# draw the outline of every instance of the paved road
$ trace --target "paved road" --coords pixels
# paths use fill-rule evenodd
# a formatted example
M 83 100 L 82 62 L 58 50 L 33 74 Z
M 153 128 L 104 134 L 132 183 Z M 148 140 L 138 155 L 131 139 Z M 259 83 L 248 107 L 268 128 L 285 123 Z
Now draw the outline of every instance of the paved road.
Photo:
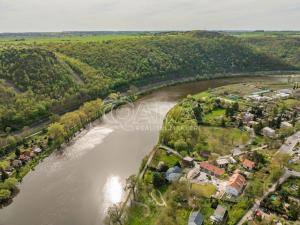
M 292 171 L 289 170 L 285 168 L 285 172 L 284 173 L 279 179 L 276 183 L 274 183 L 272 187 L 270 187 L 264 195 L 260 198 L 255 200 L 255 202 L 251 209 L 249 210 L 237 224 L 237 225 L 241 225 L 243 224 L 247 221 L 249 221 L 249 219 L 257 209 L 259 209 L 260 204 L 270 193 L 275 191 L 277 186 L 278 185 L 279 185 L 286 181 L 289 177 L 293 176 L 296 177 L 300 177 L 300 172 Z
M 292 155 L 294 154 L 293 150 L 300 140 L 300 131 L 297 132 L 291 136 L 287 138 L 284 144 L 280 147 L 279 152 L 286 153 Z
M 165 145 L 161 145 L 159 146 L 160 148 L 172 153 L 173 154 L 179 157 L 179 158 L 183 158 L 182 155 L 181 155 L 176 151 Z

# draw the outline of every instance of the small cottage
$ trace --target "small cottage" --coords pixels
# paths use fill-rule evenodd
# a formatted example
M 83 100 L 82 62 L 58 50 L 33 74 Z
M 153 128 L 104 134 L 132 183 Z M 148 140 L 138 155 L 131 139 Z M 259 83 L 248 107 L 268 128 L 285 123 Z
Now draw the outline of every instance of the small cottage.
M 170 182 L 175 182 L 179 180 L 182 175 L 181 172 L 181 168 L 178 167 L 178 166 L 174 166 L 176 167 L 169 168 L 166 173 L 165 176 L 167 181 L 168 180 Z
M 214 223 L 221 224 L 226 222 L 224 221 L 227 221 L 228 216 L 228 212 L 226 208 L 224 206 L 218 205 L 217 209 L 215 210 L 213 215 L 210 218 L 210 220 Z
M 225 174 L 225 170 L 213 165 L 208 163 L 209 162 L 200 162 L 199 165 L 201 170 L 211 175 L 217 176 L 221 176 Z
M 189 225 L 202 225 L 204 221 L 204 217 L 199 211 L 195 211 L 191 213 L 189 217 L 188 224 Z
M 273 130 L 273 129 L 269 127 L 266 127 L 262 129 L 262 134 L 266 137 L 272 138 L 275 137 L 276 133 L 275 134 L 275 130 Z
M 246 181 L 245 177 L 240 174 L 236 173 L 230 177 L 230 178 L 226 187 L 226 193 L 234 196 L 238 196 L 242 191 L 245 185 L 246 185 Z
M 186 167 L 193 167 L 194 165 L 194 159 L 188 156 L 186 158 L 185 156 L 182 160 L 182 165 Z
M 255 168 L 255 162 L 251 161 L 247 159 L 246 158 L 243 162 L 243 166 L 245 169 L 252 170 Z

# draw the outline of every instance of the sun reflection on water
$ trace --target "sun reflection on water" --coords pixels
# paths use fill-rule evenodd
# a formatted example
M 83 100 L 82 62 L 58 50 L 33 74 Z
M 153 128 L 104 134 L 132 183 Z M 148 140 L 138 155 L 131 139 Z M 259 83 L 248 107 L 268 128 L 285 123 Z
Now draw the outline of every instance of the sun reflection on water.
M 123 193 L 123 189 L 120 177 L 116 176 L 110 176 L 107 180 L 104 187 L 104 205 L 105 211 L 111 206 L 114 204 L 120 203 L 121 202 Z

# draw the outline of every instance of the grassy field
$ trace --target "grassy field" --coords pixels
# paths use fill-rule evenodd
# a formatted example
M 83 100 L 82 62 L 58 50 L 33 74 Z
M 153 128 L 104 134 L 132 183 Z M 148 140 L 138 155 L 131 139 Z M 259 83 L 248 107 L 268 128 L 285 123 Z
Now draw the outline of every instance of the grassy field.
M 95 35 L 75 36 L 55 37 L 35 37 L 17 38 L 9 37 L 11 38 L 6 38 L 0 37 L 0 44 L 6 44 L 4 43 L 11 44 L 22 44 L 22 43 L 26 44 L 41 43 L 39 44 L 45 43 L 76 42 L 84 42 L 82 43 L 91 42 L 97 42 L 110 41 L 114 40 L 142 38 L 149 37 L 149 36 L 140 35 L 136 34 L 137 35 L 131 34 L 133 35 Z
M 216 187 L 214 185 L 210 184 L 192 184 L 191 190 L 196 193 L 197 193 L 197 195 L 207 198 L 210 198 L 214 193 L 215 195 L 216 189 Z
M 208 148 L 211 152 L 223 155 L 229 154 L 234 147 L 235 146 L 241 144 L 245 144 L 249 139 L 249 134 L 240 130 L 236 128 L 230 128 L 210 127 L 201 127 L 200 129 L 201 133 L 205 135 L 207 138 Z

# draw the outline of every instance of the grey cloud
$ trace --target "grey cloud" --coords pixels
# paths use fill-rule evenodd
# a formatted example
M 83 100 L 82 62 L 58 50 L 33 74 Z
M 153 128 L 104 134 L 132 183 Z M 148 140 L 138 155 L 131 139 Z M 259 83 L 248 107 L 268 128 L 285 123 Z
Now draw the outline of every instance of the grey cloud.
M 0 32 L 37 31 L 85 30 L 167 30 L 182 29 L 184 30 L 193 29 L 296 29 L 300 30 L 300 7 L 299 0 L 187 0 L 0 0 Z

